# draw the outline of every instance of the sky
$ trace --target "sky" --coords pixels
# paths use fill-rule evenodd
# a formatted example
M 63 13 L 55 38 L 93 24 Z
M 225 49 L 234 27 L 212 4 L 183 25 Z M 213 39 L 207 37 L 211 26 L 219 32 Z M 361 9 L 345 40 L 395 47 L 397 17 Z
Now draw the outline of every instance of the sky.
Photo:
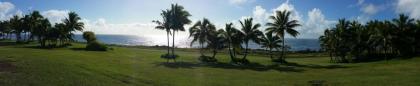
M 185 10 L 189 11 L 191 15 L 192 24 L 197 21 L 207 18 L 216 25 L 218 29 L 223 28 L 225 23 L 234 23 L 237 28 L 239 28 L 239 20 L 250 17 L 254 18 L 254 22 L 259 23 L 263 25 L 271 20 L 266 18 L 271 15 L 276 11 L 281 10 L 288 10 L 292 12 L 291 18 L 299 21 L 302 26 L 296 28 L 301 34 L 296 38 L 317 38 L 322 35 L 324 30 L 333 26 L 339 18 L 344 18 L 351 20 L 357 20 L 363 23 L 373 19 L 382 20 L 395 18 L 400 13 L 406 14 L 416 19 L 420 19 L 420 0 L 0 0 L 0 20 L 5 20 L 14 15 L 23 15 L 35 10 L 40 11 L 43 16 L 47 18 L 53 23 L 60 23 L 62 19 L 66 18 L 68 12 L 73 11 L 77 13 L 85 24 L 85 31 L 92 31 L 98 34 L 118 34 L 144 36 L 165 37 L 165 31 L 153 29 L 156 25 L 151 21 L 156 20 L 161 20 L 160 11 L 170 8 L 170 5 L 176 3 L 185 7 Z M 176 36 L 184 37 L 188 37 L 188 32 L 179 32 Z M 264 31 L 265 25 L 259 29 Z M 184 27 L 188 28 L 192 25 L 187 25 Z

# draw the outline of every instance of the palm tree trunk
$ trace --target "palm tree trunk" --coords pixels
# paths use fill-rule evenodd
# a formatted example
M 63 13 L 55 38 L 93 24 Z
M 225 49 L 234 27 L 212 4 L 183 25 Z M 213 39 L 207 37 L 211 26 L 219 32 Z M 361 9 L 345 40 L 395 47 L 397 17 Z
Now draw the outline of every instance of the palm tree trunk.
M 231 60 L 232 62 L 234 58 L 233 59 L 233 55 L 231 47 L 231 43 L 228 43 L 228 48 Z
M 272 48 L 269 48 L 269 52 L 271 60 L 273 61 L 273 59 Z
M 213 54 L 212 58 L 214 59 L 217 53 L 217 50 L 215 49 L 213 50 Z
M 200 43 L 200 52 L 201 56 L 204 56 L 204 49 L 203 51 L 204 46 L 203 43 Z
M 245 50 L 245 54 L 242 60 L 245 60 L 248 54 L 248 42 L 247 40 Z
M 175 58 L 175 52 L 174 54 L 175 47 L 174 42 L 175 44 L 175 39 L 174 41 L 175 35 L 175 30 L 173 30 L 173 35 L 172 48 L 172 58 Z
M 283 48 L 282 46 L 282 51 L 280 59 L 283 60 L 284 60 L 284 54 L 285 48 L 286 48 L 284 44 L 285 43 L 284 34 L 282 37 L 283 40 L 282 43 Z
M 328 52 L 330 57 L 330 62 L 334 62 L 333 59 L 332 52 Z
M 169 40 L 170 42 L 169 35 L 169 31 L 167 31 L 167 55 L 169 55 L 170 51 L 170 43 Z

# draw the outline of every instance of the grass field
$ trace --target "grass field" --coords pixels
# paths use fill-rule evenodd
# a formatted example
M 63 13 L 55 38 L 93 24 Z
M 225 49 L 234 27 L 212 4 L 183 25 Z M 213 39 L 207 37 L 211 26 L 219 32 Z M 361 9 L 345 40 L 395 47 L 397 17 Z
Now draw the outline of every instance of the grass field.
M 329 57 L 293 54 L 287 60 L 297 64 L 285 65 L 277 65 L 270 62 L 269 56 L 253 55 L 249 56 L 249 60 L 253 63 L 247 66 L 240 66 L 230 65 L 228 55 L 224 54 L 218 54 L 219 63 L 209 64 L 200 63 L 197 59 L 199 53 L 194 50 L 183 49 L 175 51 L 181 57 L 175 62 L 166 63 L 166 61 L 159 56 L 167 51 L 163 49 L 142 47 L 138 48 L 112 47 L 113 50 L 105 52 L 87 51 L 83 50 L 84 45 L 78 44 L 67 48 L 47 49 L 42 49 L 36 48 L 34 44 L 22 45 L 16 45 L 10 42 L 1 42 L 0 47 L 0 86 L 7 86 L 20 85 L 29 86 L 87 86 L 112 86 L 135 85 L 146 86 L 150 85 L 167 86 L 234 86 L 271 86 L 290 85 L 307 86 L 309 81 L 317 80 L 329 85 L 350 86 L 420 86 L 420 58 L 404 59 L 396 59 L 388 61 L 383 61 L 363 63 L 341 64 L 328 63 Z

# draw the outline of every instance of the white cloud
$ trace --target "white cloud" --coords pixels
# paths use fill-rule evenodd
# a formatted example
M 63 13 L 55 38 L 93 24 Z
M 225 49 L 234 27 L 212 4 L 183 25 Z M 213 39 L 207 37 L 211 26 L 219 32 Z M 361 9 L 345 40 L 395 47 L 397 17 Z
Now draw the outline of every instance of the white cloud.
M 48 18 L 51 23 L 51 24 L 60 23 L 61 23 L 63 19 L 67 18 L 69 11 L 67 10 L 49 10 L 41 12 L 41 16 L 42 15 L 47 18 Z
M 295 28 L 300 32 L 300 36 L 299 34 L 298 38 L 317 38 L 324 33 L 323 32 L 323 31 L 331 26 L 335 23 L 335 21 L 327 20 L 321 10 L 317 8 L 315 8 L 308 12 L 307 17 L 309 19 L 305 20 L 301 18 L 304 17 L 296 10 L 293 4 L 289 3 L 289 1 L 286 1 L 278 6 L 278 7 L 273 9 L 269 12 L 265 11 L 267 10 L 265 9 L 260 6 L 256 6 L 253 11 L 253 18 L 254 16 L 256 22 L 260 23 L 264 26 L 260 29 L 264 31 L 265 27 L 264 24 L 269 21 L 268 16 L 273 15 L 274 15 L 276 11 L 280 11 L 287 10 L 291 12 L 291 16 L 290 14 L 291 19 L 300 21 L 298 23 L 302 25 L 302 26 Z M 249 18 L 251 16 L 243 16 L 242 18 L 241 16 L 241 20 L 245 18 Z M 291 38 L 290 36 L 286 35 L 287 38 Z
M 0 20 L 5 20 L 11 17 L 12 16 L 7 14 L 16 7 L 13 5 L 15 4 L 13 4 L 9 2 L 0 2 Z
M 308 12 L 308 20 L 301 25 L 303 26 L 299 29 L 297 30 L 299 31 L 302 38 L 316 38 L 323 34 L 323 33 L 325 29 L 330 27 L 331 26 L 335 23 L 335 21 L 327 20 L 320 9 L 316 8 L 315 8 Z
M 296 12 L 294 5 L 288 2 L 290 1 L 288 0 L 287 1 L 278 6 L 277 8 L 272 10 L 273 12 L 273 13 L 269 15 L 275 15 L 275 12 L 278 11 L 282 11 L 286 10 L 291 12 L 291 19 L 301 21 L 302 19 L 302 14 L 301 16 L 297 10 Z
M 376 6 L 372 4 L 368 4 L 366 5 L 361 7 L 361 11 L 366 14 L 371 15 L 376 14 L 380 9 Z
M 263 23 L 265 20 L 266 22 L 266 20 L 268 16 L 267 12 L 266 14 L 266 9 L 265 9 L 260 6 L 256 6 L 254 10 L 253 11 L 253 19 L 254 17 L 256 22 L 257 21 L 259 23 Z
M 229 3 L 237 5 L 240 5 L 245 3 L 249 1 L 250 0 L 229 0 Z
M 365 0 L 358 0 L 357 5 L 362 5 L 363 4 Z
M 161 30 L 155 29 L 156 24 L 152 23 L 153 22 L 147 23 L 134 22 L 132 23 L 124 23 L 120 24 L 108 23 L 106 19 L 102 18 L 100 18 L 94 21 L 91 21 L 87 19 L 82 19 L 81 21 L 85 23 L 85 27 L 84 31 L 92 31 L 96 33 L 97 34 L 110 34 L 129 35 L 133 35 L 150 37 L 155 36 L 166 36 L 166 35 L 165 31 Z M 179 32 L 175 35 L 183 37 L 188 35 L 187 33 L 188 30 L 184 32 Z
M 396 6 L 397 6 L 396 9 L 397 7 L 396 12 L 399 13 L 408 13 L 410 17 L 411 17 L 415 18 L 420 19 L 420 0 L 398 0 Z

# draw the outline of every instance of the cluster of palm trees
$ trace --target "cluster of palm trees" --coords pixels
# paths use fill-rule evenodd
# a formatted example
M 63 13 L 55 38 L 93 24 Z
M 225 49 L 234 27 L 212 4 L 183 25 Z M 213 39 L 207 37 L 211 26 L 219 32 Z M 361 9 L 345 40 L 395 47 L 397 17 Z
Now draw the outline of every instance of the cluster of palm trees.
M 191 19 L 187 18 L 191 16 L 189 12 L 185 10 L 183 6 L 176 4 L 172 4 L 170 9 L 162 10 L 161 17 L 162 15 L 162 20 L 155 20 L 151 22 L 153 22 L 159 25 L 155 27 L 156 29 L 165 30 L 167 33 L 167 37 L 168 43 L 167 50 L 168 50 L 167 54 L 161 56 L 162 58 L 171 59 L 175 60 L 175 59 L 177 56 L 174 51 L 175 49 L 175 33 L 178 31 L 185 31 L 184 25 L 189 24 L 191 23 Z M 169 40 L 170 35 L 172 35 L 172 49 L 170 49 Z M 170 50 L 172 50 L 172 53 L 170 53 Z
M 215 56 L 218 51 L 224 48 L 228 48 L 231 59 L 231 62 L 236 63 L 248 63 L 247 56 L 249 52 L 249 48 L 248 46 L 251 41 L 260 45 L 268 50 L 271 59 L 276 62 L 285 63 L 285 58 L 284 53 L 285 49 L 284 40 L 285 33 L 289 34 L 294 37 L 295 37 L 300 33 L 293 28 L 300 26 L 297 20 L 291 20 L 289 16 L 290 16 L 291 12 L 284 10 L 286 11 L 277 11 L 275 15 L 269 17 L 273 21 L 266 24 L 267 28 L 265 29 L 265 33 L 259 30 L 261 24 L 253 24 L 253 18 L 249 18 L 239 21 L 241 30 L 235 28 L 232 23 L 226 24 L 224 29 L 216 30 L 215 25 L 211 23 L 208 19 L 204 18 L 202 21 L 197 22 L 189 29 L 190 35 L 193 39 L 191 45 L 196 42 L 198 42 L 200 46 L 201 50 L 201 57 L 205 57 L 203 53 L 205 48 L 212 49 L 214 55 L 210 59 L 216 59 Z M 273 52 L 274 50 L 278 51 L 282 51 L 280 56 L 276 58 L 273 57 Z M 242 54 L 243 56 L 242 58 L 238 58 L 238 54 Z M 242 51 L 242 45 L 244 45 L 244 51 Z M 207 45 L 206 47 L 203 45 Z
M 344 19 L 340 19 L 337 24 L 333 28 L 325 30 L 324 35 L 319 38 L 320 40 L 322 49 L 329 53 L 332 62 L 352 62 L 372 60 L 378 60 L 383 59 L 387 60 L 393 57 L 399 56 L 402 57 L 410 57 L 420 53 L 420 20 L 415 21 L 415 20 L 401 13 L 398 18 L 392 19 L 391 21 L 387 20 L 380 21 L 378 20 L 372 20 L 368 22 L 364 25 L 356 21 L 349 21 Z
M 69 12 L 68 14 L 68 18 L 64 19 L 61 23 L 57 23 L 53 26 L 48 19 L 42 16 L 39 11 L 34 11 L 29 14 L 21 16 L 17 15 L 14 15 L 13 17 L 8 20 L 2 21 L 0 21 L 0 36 L 4 39 L 12 39 L 12 34 L 15 36 L 16 42 L 21 43 L 27 43 L 34 40 L 35 38 L 40 43 L 41 47 L 52 47 L 66 45 L 68 42 L 74 40 L 72 39 L 73 33 L 71 32 L 78 31 L 82 31 L 84 27 L 84 23 L 80 21 L 82 19 L 74 12 Z
M 275 15 L 274 15 L 269 18 L 273 21 L 265 25 L 268 27 L 265 31 L 265 34 L 259 30 L 262 24 L 255 24 L 252 18 L 248 18 L 243 20 L 244 21 L 239 21 L 241 29 L 236 29 L 232 23 L 227 23 L 224 29 L 217 29 L 215 25 L 205 18 L 201 21 L 197 21 L 193 26 L 189 28 L 190 36 L 193 40 L 191 41 L 191 45 L 198 42 L 200 48 L 201 58 L 199 59 L 206 61 L 217 61 L 215 57 L 218 52 L 223 49 L 228 48 L 232 63 L 245 63 L 250 62 L 246 59 L 249 52 L 249 43 L 252 41 L 256 43 L 261 45 L 262 48 L 267 48 L 273 61 L 282 62 L 287 62 L 284 60 L 285 56 L 285 51 L 284 36 L 289 33 L 291 36 L 295 37 L 300 33 L 293 28 L 300 26 L 297 20 L 290 19 L 291 12 L 284 10 L 286 11 L 277 11 Z M 182 6 L 173 3 L 171 9 L 163 10 L 161 14 L 163 20 L 159 21 L 155 20 L 154 22 L 159 25 L 154 28 L 166 31 L 168 40 L 168 53 L 162 57 L 172 56 L 172 59 L 175 59 L 174 48 L 174 43 L 172 49 L 172 54 L 170 54 L 169 41 L 169 35 L 173 35 L 172 37 L 174 38 L 175 31 L 184 31 L 183 25 L 190 23 L 189 16 L 191 16 L 188 12 L 184 10 Z M 272 53 L 274 50 L 278 51 L 282 51 L 280 57 L 274 58 Z M 204 55 L 206 49 L 210 49 L 212 51 L 213 55 L 210 57 Z M 242 58 L 239 58 L 239 55 L 242 55 Z

